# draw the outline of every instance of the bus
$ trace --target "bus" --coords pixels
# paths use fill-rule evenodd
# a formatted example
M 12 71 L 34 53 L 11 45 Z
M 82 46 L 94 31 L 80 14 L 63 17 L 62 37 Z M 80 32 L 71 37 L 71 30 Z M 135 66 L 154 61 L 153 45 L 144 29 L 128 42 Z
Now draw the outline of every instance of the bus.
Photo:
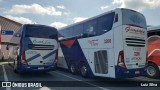
M 146 55 L 146 48 L 147 30 L 146 21 L 144 16 L 140 13 L 133 10 L 122 8 L 118 8 L 110 11 L 102 14 L 72 25 L 59 29 L 58 32 L 61 34 L 59 38 L 60 48 L 58 54 L 58 60 L 57 67 L 68 69 L 69 69 L 70 72 L 74 74 L 78 73 L 82 75 L 83 77 L 94 76 L 102 77 L 119 78 L 135 77 L 144 75 L 145 73 Z
M 154 27 L 150 27 L 147 29 L 148 33 L 148 50 L 147 65 L 147 70 L 146 68 L 147 72 L 147 76 L 151 78 L 156 78 L 160 76 L 160 26 L 156 26 Z
M 9 64 L 13 66 L 14 70 L 14 72 L 18 73 L 31 72 L 47 72 L 52 71 L 56 69 L 57 58 L 58 50 L 58 33 L 56 28 L 43 25 L 35 24 L 26 24 L 22 25 L 21 29 L 17 31 L 14 31 L 14 34 L 10 42 L 6 47 L 9 53 L 8 57 L 10 61 Z

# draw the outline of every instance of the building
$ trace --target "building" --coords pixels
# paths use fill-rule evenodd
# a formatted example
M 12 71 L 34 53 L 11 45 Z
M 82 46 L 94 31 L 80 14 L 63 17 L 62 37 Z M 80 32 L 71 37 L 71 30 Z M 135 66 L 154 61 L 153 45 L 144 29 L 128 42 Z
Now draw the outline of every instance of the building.
M 11 39 L 14 34 L 14 32 L 19 31 L 17 30 L 21 29 L 22 24 L 9 19 L 4 17 L 0 16 L 0 32 L 1 30 L 0 39 L 0 57 L 2 57 L 2 54 L 6 60 L 8 58 L 8 54 L 9 54 L 8 50 L 6 50 L 7 43 L 8 44 L 9 44 Z

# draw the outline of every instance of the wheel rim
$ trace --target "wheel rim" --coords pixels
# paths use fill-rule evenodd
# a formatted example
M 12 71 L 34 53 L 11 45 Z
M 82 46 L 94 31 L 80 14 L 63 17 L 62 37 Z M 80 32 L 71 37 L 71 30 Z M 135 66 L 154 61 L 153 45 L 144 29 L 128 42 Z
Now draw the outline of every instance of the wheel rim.
M 83 65 L 81 69 L 81 73 L 84 77 L 85 76 L 87 72 L 87 68 L 84 66 Z
M 70 70 L 71 68 L 71 72 L 74 73 L 75 71 L 75 67 L 72 63 Z
M 147 68 L 147 72 L 149 76 L 154 76 L 156 73 L 156 69 L 152 66 L 148 66 Z

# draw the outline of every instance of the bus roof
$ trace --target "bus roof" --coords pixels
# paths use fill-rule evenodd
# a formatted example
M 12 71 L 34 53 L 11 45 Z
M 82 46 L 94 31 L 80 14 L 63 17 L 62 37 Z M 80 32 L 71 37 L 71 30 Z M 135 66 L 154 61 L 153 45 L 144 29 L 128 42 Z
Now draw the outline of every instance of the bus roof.
M 51 26 L 40 24 L 24 24 L 22 25 L 29 26 L 40 26 L 44 27 L 53 28 L 56 30 L 58 30 L 56 28 Z
M 131 9 L 123 8 L 115 8 L 115 9 L 108 11 L 99 15 L 97 15 L 82 21 L 69 25 L 58 29 L 58 30 L 62 30 L 66 28 L 73 27 L 71 26 L 79 25 L 80 24 L 88 21 L 102 16 L 117 10 L 130 10 L 136 12 L 138 11 L 136 11 Z M 142 15 L 144 16 L 143 13 Z
M 58 30 L 62 30 L 62 29 L 71 27 L 77 25 L 79 25 L 80 24 L 88 21 L 96 18 L 104 15 L 114 11 L 115 10 L 111 10 L 111 11 L 106 12 L 102 14 L 95 16 L 92 17 L 82 21 L 75 23 L 69 25 L 58 29 Z
M 147 30 L 148 32 L 153 31 L 155 31 L 160 30 L 160 26 L 155 26 L 151 27 L 148 27 Z

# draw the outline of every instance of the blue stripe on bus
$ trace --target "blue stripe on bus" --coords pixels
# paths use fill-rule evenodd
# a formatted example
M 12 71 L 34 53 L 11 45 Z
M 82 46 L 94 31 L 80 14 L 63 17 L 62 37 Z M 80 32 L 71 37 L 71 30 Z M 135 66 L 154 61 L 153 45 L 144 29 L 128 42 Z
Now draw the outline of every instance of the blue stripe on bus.
M 75 40 L 75 41 L 71 47 L 69 49 L 64 43 L 66 42 L 60 41 L 60 46 L 64 55 L 66 62 L 68 62 L 67 65 L 69 66 L 70 61 L 71 61 L 77 65 L 75 66 L 79 66 L 81 61 L 85 61 L 86 66 L 87 64 L 88 73 L 92 78 L 93 74 L 93 71 L 92 73 L 91 67 L 90 67 L 86 57 L 85 56 L 79 43 L 78 40 Z
M 29 62 L 41 56 L 42 55 L 38 54 L 36 55 L 35 55 L 31 57 L 28 59 L 27 58 L 27 62 Z
M 145 68 L 129 69 L 127 69 L 119 66 L 115 66 L 115 74 L 116 78 L 127 78 L 125 77 L 131 78 L 140 76 L 144 76 L 146 72 Z M 135 74 L 136 70 L 137 71 L 141 72 L 139 74 Z M 124 72 L 129 72 L 127 73 Z
M 41 58 L 45 59 L 49 57 L 57 52 L 57 50 L 55 50 L 51 52 L 43 57 Z

